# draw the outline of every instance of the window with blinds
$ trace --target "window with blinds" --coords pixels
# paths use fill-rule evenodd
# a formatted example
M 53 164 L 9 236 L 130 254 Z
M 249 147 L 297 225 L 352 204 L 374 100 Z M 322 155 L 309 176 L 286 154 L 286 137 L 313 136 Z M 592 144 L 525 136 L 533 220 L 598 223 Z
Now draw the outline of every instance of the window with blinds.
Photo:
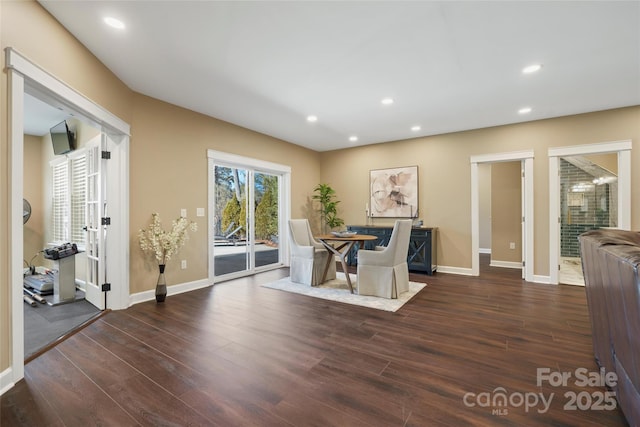
M 82 228 L 86 225 L 85 214 L 86 188 L 86 155 L 71 160 L 70 204 L 71 222 L 70 233 L 71 237 L 70 241 L 75 243 L 84 245 L 85 239 L 85 232 Z
M 54 242 L 72 242 L 82 246 L 85 242 L 85 232 L 82 228 L 86 225 L 85 214 L 86 188 L 86 155 L 82 153 L 71 158 L 66 158 L 52 164 L 53 197 L 52 218 L 53 233 L 52 237 Z
M 69 225 L 70 221 L 69 214 L 69 169 L 67 160 L 52 165 L 53 197 L 52 215 L 53 227 L 53 232 L 52 237 L 54 242 L 67 242 L 69 234 Z

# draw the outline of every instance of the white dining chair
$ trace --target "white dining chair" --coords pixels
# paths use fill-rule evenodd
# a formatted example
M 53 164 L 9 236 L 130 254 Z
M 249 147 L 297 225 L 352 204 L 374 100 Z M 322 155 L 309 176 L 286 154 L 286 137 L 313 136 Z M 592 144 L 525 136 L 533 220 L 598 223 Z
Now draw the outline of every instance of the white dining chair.
M 328 260 L 334 257 L 329 253 L 321 243 L 314 239 L 307 219 L 289 219 L 290 253 L 290 280 L 295 283 L 304 284 L 310 286 L 316 286 L 321 283 L 324 271 Z M 336 262 L 330 262 L 325 281 L 326 280 L 336 279 Z
M 399 294 L 409 290 L 409 274 L 407 260 L 409 243 L 412 224 L 412 220 L 396 220 L 388 245 L 384 247 L 379 246 L 372 250 L 359 249 L 358 254 L 357 277 L 357 287 L 359 295 L 369 295 L 387 298 L 398 298 Z

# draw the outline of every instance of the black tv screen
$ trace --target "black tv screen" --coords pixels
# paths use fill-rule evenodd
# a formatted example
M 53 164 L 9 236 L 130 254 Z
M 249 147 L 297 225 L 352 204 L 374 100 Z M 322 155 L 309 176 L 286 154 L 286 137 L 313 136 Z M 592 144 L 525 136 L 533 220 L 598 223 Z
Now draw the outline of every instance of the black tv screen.
M 73 151 L 75 148 L 74 134 L 70 131 L 65 120 L 50 129 L 50 132 L 53 146 L 53 150 L 55 155 L 59 155 L 67 153 Z

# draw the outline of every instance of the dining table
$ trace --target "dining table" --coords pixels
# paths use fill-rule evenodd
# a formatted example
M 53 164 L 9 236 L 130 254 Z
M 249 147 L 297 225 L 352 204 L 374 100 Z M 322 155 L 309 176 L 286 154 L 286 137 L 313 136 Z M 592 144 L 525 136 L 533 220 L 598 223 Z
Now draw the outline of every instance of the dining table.
M 316 240 L 320 241 L 329 253 L 338 256 L 344 272 L 349 289 L 352 294 L 354 293 L 347 266 L 346 259 L 350 251 L 357 242 L 360 248 L 363 248 L 366 241 L 372 241 L 377 240 L 377 236 L 361 234 L 323 234 L 315 236 Z M 325 282 L 330 265 L 333 260 L 334 256 L 329 256 L 327 260 L 322 278 L 322 282 Z

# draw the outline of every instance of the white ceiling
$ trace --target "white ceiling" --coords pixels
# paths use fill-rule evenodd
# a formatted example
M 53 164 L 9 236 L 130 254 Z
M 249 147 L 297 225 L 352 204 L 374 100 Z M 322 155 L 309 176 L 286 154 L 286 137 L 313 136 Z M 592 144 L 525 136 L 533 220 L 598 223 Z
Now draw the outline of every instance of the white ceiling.
M 24 103 L 25 114 L 24 121 L 24 133 L 29 135 L 42 136 L 49 132 L 52 127 L 70 117 L 69 114 L 29 94 L 25 94 Z
M 320 1 L 246 1 L 39 1 L 42 5 L 100 60 L 134 91 L 319 151 L 520 122 L 640 104 L 640 2 L 582 1 L 523 2 L 387 1 L 366 2 Z M 119 31 L 103 24 L 105 15 L 121 19 L 127 27 Z M 542 71 L 529 75 L 521 74 L 521 68 L 533 63 L 543 63 Z M 387 106 L 380 104 L 383 97 L 393 97 L 395 104 Z M 534 109 L 527 115 L 519 115 L 517 111 L 526 105 Z M 317 123 L 308 123 L 305 118 L 311 114 L 318 116 Z M 351 135 L 359 136 L 356 144 L 348 140 Z M 421 125 L 421 131 L 410 131 L 413 125 Z

